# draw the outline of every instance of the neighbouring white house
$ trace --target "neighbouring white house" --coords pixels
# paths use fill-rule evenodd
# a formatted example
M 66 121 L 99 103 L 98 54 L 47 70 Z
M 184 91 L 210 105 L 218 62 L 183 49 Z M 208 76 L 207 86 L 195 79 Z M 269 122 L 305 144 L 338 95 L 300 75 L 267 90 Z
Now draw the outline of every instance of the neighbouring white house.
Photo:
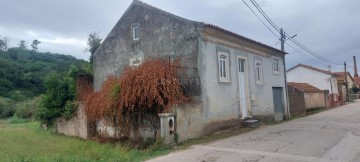
M 287 78 L 288 82 L 294 82 L 307 83 L 319 89 L 324 90 L 328 90 L 329 92 L 329 96 L 331 96 L 332 101 L 336 101 L 335 102 L 339 100 L 339 91 L 338 93 L 336 74 L 335 74 L 330 71 L 325 70 L 302 64 L 299 64 L 287 70 L 286 75 L 287 73 Z

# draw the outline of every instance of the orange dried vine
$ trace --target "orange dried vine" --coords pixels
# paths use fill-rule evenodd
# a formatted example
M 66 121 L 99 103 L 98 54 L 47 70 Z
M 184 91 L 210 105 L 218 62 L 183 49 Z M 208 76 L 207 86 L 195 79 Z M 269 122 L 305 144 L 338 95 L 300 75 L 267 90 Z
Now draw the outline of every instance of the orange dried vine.
M 130 67 L 125 69 L 121 78 L 117 79 L 112 76 L 105 81 L 100 91 L 93 94 L 88 98 L 85 110 L 88 120 L 93 121 L 109 118 L 113 119 L 117 118 L 120 122 L 125 113 L 127 124 L 132 113 L 137 112 L 141 113 L 148 112 L 158 112 L 156 113 L 167 112 L 174 105 L 183 103 L 190 100 L 190 97 L 183 94 L 182 87 L 177 76 L 177 68 L 179 65 L 179 61 L 175 61 L 170 64 L 166 59 L 157 59 L 144 62 L 143 64 L 136 68 L 132 68 Z

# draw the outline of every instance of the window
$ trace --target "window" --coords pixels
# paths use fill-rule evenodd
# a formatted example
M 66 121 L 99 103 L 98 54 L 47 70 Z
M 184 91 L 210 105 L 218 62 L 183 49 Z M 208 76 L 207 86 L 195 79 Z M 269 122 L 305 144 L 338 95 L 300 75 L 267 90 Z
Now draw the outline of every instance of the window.
M 219 81 L 222 82 L 230 82 L 229 65 L 229 54 L 224 52 L 218 52 L 218 59 L 219 75 Z
M 132 27 L 132 36 L 134 41 L 139 40 L 140 36 L 140 34 L 139 25 L 136 25 Z
M 273 58 L 273 73 L 276 74 L 280 74 L 280 64 L 278 63 L 280 63 L 279 59 L 275 58 Z
M 262 62 L 259 60 L 255 60 L 255 71 L 256 83 L 259 84 L 263 84 L 263 80 L 262 69 Z

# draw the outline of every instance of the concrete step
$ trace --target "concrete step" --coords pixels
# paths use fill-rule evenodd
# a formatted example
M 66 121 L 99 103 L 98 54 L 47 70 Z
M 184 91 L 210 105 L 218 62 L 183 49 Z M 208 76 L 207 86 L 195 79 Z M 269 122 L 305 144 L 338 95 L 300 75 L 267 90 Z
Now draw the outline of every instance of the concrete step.
M 260 124 L 261 123 L 257 120 L 253 119 L 246 119 L 242 121 L 242 126 L 248 128 L 255 128 L 259 126 Z

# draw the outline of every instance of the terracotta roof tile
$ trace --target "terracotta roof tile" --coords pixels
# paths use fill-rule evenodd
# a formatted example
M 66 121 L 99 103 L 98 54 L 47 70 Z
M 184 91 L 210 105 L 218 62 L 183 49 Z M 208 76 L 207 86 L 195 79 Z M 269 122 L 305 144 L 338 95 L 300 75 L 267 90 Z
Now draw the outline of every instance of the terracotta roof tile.
M 354 83 L 355 85 L 360 86 L 360 77 L 354 77 L 353 80 L 354 78 Z
M 299 64 L 287 70 L 288 71 L 289 71 L 296 68 L 301 66 L 302 67 L 303 67 L 314 70 L 320 72 L 331 75 L 334 75 L 332 72 L 325 70 L 313 67 L 313 66 L 306 65 L 302 64 Z
M 292 82 L 288 82 L 288 85 L 293 87 L 301 91 L 306 92 L 323 92 L 323 91 L 307 83 L 302 83 Z

